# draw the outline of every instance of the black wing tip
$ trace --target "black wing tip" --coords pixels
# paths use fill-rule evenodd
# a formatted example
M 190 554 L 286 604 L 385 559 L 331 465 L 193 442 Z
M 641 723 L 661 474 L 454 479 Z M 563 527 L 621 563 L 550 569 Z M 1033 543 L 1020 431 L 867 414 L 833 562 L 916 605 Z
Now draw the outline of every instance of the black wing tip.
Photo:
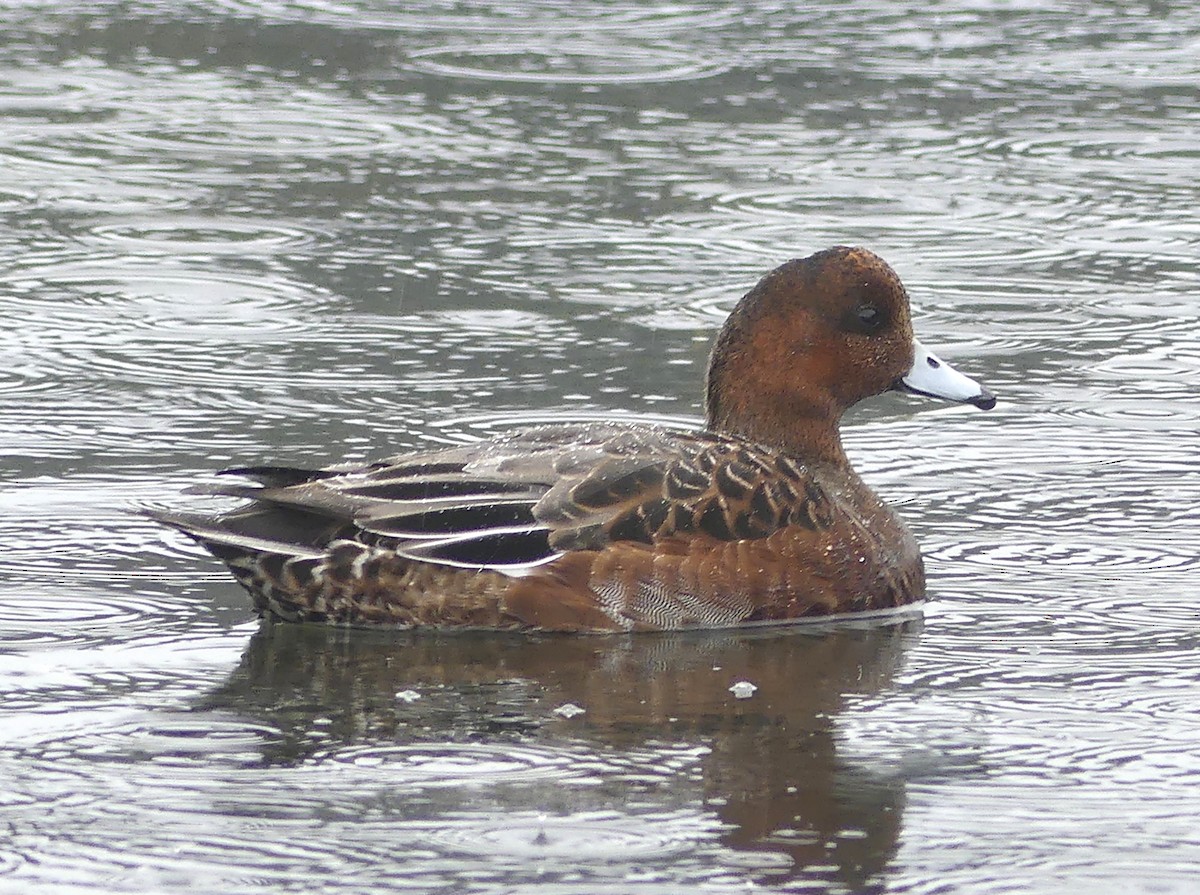
M 316 469 L 278 465 L 248 465 L 225 468 L 216 474 L 223 476 L 239 476 L 253 479 L 259 482 L 262 486 L 276 488 L 287 487 L 327 478 L 337 475 L 339 471 L 328 469 Z

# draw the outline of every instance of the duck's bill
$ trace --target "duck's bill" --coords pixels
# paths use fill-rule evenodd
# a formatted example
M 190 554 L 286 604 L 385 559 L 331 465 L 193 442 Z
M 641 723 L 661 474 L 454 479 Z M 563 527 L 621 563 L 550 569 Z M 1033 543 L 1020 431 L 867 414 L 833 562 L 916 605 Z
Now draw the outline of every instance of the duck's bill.
M 917 394 L 971 404 L 985 410 L 993 408 L 997 399 L 976 381 L 960 373 L 914 340 L 914 361 L 912 367 L 896 384 L 897 389 Z

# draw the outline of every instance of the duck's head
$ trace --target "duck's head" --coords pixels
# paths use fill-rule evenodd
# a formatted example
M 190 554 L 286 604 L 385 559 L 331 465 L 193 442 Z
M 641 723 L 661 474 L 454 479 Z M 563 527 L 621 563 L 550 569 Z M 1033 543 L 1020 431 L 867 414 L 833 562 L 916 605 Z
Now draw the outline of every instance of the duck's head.
M 710 359 L 707 382 L 707 414 L 709 427 L 790 450 L 813 459 L 845 463 L 837 433 L 837 424 L 845 410 L 864 398 L 894 389 L 992 408 L 996 399 L 978 383 L 960 373 L 928 351 L 913 336 L 907 293 L 895 272 L 876 254 L 861 248 L 837 247 L 785 263 L 768 274 L 738 303 L 719 334 Z

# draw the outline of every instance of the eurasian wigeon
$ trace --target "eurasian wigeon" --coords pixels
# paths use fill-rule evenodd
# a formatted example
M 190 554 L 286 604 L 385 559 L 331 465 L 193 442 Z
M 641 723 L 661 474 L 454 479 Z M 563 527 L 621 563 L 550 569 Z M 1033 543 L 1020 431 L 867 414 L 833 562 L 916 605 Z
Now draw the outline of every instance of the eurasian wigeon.
M 224 562 L 252 596 L 257 612 L 284 620 L 356 625 L 446 626 L 598 632 L 726 627 L 899 607 L 922 599 L 925 586 L 921 554 L 909 529 L 852 470 L 841 444 L 838 425 L 843 412 L 865 398 L 895 389 L 992 408 L 996 401 L 984 388 L 941 361 L 913 338 L 907 292 L 890 266 L 862 248 L 836 247 L 777 267 L 740 299 L 717 337 L 708 366 L 705 429 L 690 432 L 627 421 L 545 425 L 473 444 L 389 459 L 351 470 L 264 466 L 229 470 L 258 482 L 216 489 L 252 502 L 223 515 L 154 513 L 155 518 L 188 534 Z

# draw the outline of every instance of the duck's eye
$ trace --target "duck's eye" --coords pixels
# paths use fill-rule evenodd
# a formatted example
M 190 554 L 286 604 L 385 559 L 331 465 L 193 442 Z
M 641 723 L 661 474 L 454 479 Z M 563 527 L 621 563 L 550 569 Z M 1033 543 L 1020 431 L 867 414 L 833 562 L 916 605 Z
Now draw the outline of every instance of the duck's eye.
M 863 303 L 857 306 L 849 316 L 850 328 L 859 333 L 870 334 L 879 330 L 886 322 L 886 316 L 875 304 Z

